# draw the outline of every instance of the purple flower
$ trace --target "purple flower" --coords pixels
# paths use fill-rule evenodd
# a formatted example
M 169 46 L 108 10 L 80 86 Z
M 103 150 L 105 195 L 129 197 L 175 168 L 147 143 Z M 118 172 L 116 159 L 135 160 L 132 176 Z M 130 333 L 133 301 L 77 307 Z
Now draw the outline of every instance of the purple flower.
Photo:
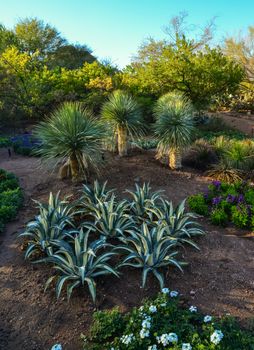
M 240 203 L 244 202 L 244 195 L 242 194 L 240 194 L 237 199 L 238 203 Z
M 215 205 L 217 205 L 221 202 L 222 198 L 220 197 L 214 197 L 212 200 L 212 204 Z
M 221 182 L 217 180 L 213 180 L 215 181 L 212 181 L 212 184 L 216 187 L 217 191 L 220 187 L 221 185 Z
M 236 196 L 229 194 L 226 199 L 227 202 L 230 203 L 234 203 L 235 199 L 236 201 Z

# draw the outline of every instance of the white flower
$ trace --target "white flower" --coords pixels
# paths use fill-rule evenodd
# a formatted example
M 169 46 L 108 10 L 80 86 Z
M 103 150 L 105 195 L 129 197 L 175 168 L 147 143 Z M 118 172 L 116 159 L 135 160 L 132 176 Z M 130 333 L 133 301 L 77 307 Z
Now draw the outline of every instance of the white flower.
M 157 346 L 155 343 L 154 345 L 148 346 L 148 350 L 157 350 Z
M 224 334 L 219 330 L 215 330 L 213 334 L 211 335 L 210 339 L 213 344 L 218 345 L 224 336 Z
M 123 335 L 120 339 L 123 344 L 127 345 L 131 343 L 133 339 L 134 341 L 135 337 L 132 332 L 131 334 L 127 335 Z
M 149 337 L 150 333 L 150 331 L 148 329 L 142 328 L 140 332 L 140 338 L 143 339 L 147 337 Z
M 182 350 L 192 350 L 192 347 L 190 343 L 183 343 L 182 346 Z
M 197 312 L 197 307 L 195 306 L 190 306 L 189 311 L 193 313 L 196 312 Z
M 170 334 L 165 333 L 165 334 L 160 335 L 162 336 L 157 336 L 156 338 L 158 343 L 164 344 L 163 345 L 163 346 L 167 346 L 170 343 L 177 343 L 178 341 L 178 336 L 174 333 L 168 333 Z
M 169 294 L 169 292 L 170 292 L 168 288 L 163 288 L 162 291 L 163 294 Z
M 144 309 L 144 306 L 140 306 L 139 309 L 141 311 L 145 310 Z
M 211 321 L 212 320 L 212 316 L 208 315 L 207 314 L 204 318 L 204 322 L 207 323 Z
M 152 314 L 153 313 L 157 312 L 157 307 L 155 305 L 151 305 L 149 308 L 149 310 Z
M 162 307 L 166 307 L 167 303 L 163 303 L 159 305 Z
M 62 348 L 61 344 L 56 344 L 52 346 L 51 350 L 62 350 Z
M 151 323 L 149 319 L 147 317 L 146 319 L 142 321 L 142 328 L 150 329 L 151 325 Z
M 176 291 L 171 291 L 170 294 L 171 297 L 177 297 L 179 293 Z

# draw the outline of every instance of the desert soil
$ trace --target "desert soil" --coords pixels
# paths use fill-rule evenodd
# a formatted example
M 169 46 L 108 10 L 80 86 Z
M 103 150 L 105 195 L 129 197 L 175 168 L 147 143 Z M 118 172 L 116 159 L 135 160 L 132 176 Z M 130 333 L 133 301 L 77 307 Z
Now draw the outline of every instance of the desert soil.
M 21 231 L 27 221 L 31 220 L 36 211 L 31 198 L 46 202 L 50 191 L 77 195 L 79 188 L 66 181 L 56 180 L 56 174 L 41 169 L 38 159 L 14 155 L 9 160 L 6 150 L 0 150 L 0 167 L 13 172 L 20 178 L 20 182 L 25 194 L 25 203 L 16 220 L 7 226 L 6 231 L 1 237 L 0 252 L 0 349 L 11 350 L 46 350 L 59 341 L 65 350 L 77 350 L 82 348 L 80 334 L 87 331 L 91 322 L 94 307 L 86 290 L 75 292 L 69 304 L 64 295 L 57 302 L 53 288 L 44 293 L 44 285 L 51 272 L 49 267 L 41 265 L 34 265 L 24 260 L 24 253 L 21 248 L 21 243 L 16 234 Z M 225 229 L 213 226 L 204 218 L 201 222 L 208 234 L 198 240 L 200 251 L 186 247 L 181 253 L 189 264 L 185 269 L 183 274 L 171 268 L 167 270 L 166 286 L 175 290 L 179 290 L 190 304 L 198 306 L 204 313 L 215 315 L 230 314 L 236 316 L 244 323 L 254 315 L 254 262 L 253 258 L 254 244 L 253 238 L 244 237 L 245 233 L 230 227 Z M 116 189 L 118 194 L 124 196 L 123 191 L 127 188 L 133 188 L 135 182 L 149 181 L 154 190 L 162 189 L 166 197 L 177 203 L 189 195 L 203 190 L 210 180 L 188 170 L 181 172 L 171 171 L 154 160 L 154 153 L 149 152 L 137 153 L 125 159 L 113 158 L 100 177 L 101 181 L 108 180 L 108 185 Z M 150 279 L 146 289 L 140 289 L 140 271 L 125 269 L 121 279 L 108 277 L 98 282 L 98 308 L 105 309 L 118 305 L 123 312 L 135 305 L 139 305 L 143 297 L 155 295 L 159 289 L 155 281 Z

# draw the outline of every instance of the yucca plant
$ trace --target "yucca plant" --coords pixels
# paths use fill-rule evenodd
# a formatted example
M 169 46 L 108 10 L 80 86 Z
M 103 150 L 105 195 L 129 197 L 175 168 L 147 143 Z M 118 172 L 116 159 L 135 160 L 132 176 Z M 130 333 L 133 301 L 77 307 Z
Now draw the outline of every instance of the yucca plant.
M 148 273 L 153 273 L 160 283 L 160 288 L 162 289 L 164 285 L 164 277 L 163 273 L 160 269 L 166 266 L 172 265 L 177 267 L 181 270 L 184 263 L 177 261 L 174 257 L 179 253 L 175 250 L 176 244 L 165 232 L 166 228 L 162 226 L 160 226 L 149 228 L 147 224 L 143 223 L 140 229 L 128 230 L 128 236 L 122 237 L 119 239 L 125 244 L 116 247 L 115 251 L 120 251 L 127 254 L 127 255 L 120 264 L 119 267 L 128 266 L 142 269 L 142 287 L 144 287 L 146 283 Z
M 158 139 L 157 153 L 157 157 L 160 158 L 166 154 L 169 158 L 169 165 L 171 169 L 176 169 L 181 168 L 182 164 L 181 160 L 182 156 L 182 150 L 190 144 L 193 130 L 194 132 L 194 125 L 192 117 L 192 106 L 189 100 L 181 94 L 177 93 L 168 93 L 160 98 L 157 102 L 154 109 L 154 114 L 156 119 L 155 126 L 155 134 Z
M 178 244 L 184 244 L 186 243 L 198 249 L 198 247 L 192 240 L 193 237 L 198 236 L 206 234 L 201 228 L 200 224 L 195 221 L 197 215 L 193 213 L 186 212 L 185 208 L 185 204 L 186 200 L 184 200 L 178 205 L 174 209 L 173 203 L 167 200 L 161 199 L 160 205 L 154 207 L 148 210 L 153 213 L 155 219 L 154 222 L 158 225 L 165 227 L 165 234 Z
M 28 238 L 28 244 L 25 256 L 26 259 L 36 252 L 42 252 L 49 255 L 53 254 L 53 247 L 56 242 L 63 241 L 66 237 L 69 228 L 75 227 L 74 226 L 75 207 L 66 200 L 60 200 L 59 191 L 55 197 L 51 192 L 50 194 L 48 204 L 44 204 L 36 201 L 39 209 L 39 215 L 34 218 L 36 219 L 28 223 L 24 232 L 20 234 L 20 237 L 24 237 Z
M 222 159 L 220 163 L 212 167 L 214 168 L 206 172 L 206 174 L 216 180 L 227 183 L 234 183 L 241 182 L 243 179 L 243 173 L 237 169 L 232 168 L 232 167 L 227 161 Z
M 47 161 L 53 161 L 57 164 L 65 162 L 64 166 L 61 169 L 61 176 L 66 177 L 69 173 L 73 180 L 85 177 L 91 168 L 97 171 L 102 160 L 100 156 L 101 152 L 102 143 L 105 133 L 101 122 L 93 116 L 91 112 L 83 108 L 81 104 L 77 103 L 66 102 L 54 112 L 47 120 L 40 123 L 37 127 L 35 131 L 36 136 L 42 141 L 42 144 L 36 153 L 40 155 Z
M 102 113 L 102 119 L 108 126 L 109 132 L 113 134 L 113 139 L 112 143 L 115 143 L 115 139 L 117 138 L 117 143 L 119 156 L 126 156 L 128 149 L 128 139 L 137 136 L 141 133 L 143 129 L 142 116 L 141 111 L 135 99 L 128 93 L 123 91 L 117 90 L 112 93 L 109 98 L 107 102 L 103 105 L 101 115 Z
M 45 262 L 54 263 L 53 268 L 60 272 L 60 275 L 54 275 L 48 279 L 45 289 L 56 279 L 56 294 L 58 299 L 65 283 L 67 285 L 67 297 L 69 301 L 74 288 L 87 284 L 93 301 L 94 303 L 96 299 L 96 285 L 95 278 L 102 275 L 112 274 L 118 277 L 117 270 L 108 264 L 108 263 L 112 256 L 116 255 L 118 253 L 111 251 L 105 251 L 105 248 L 112 248 L 109 244 L 105 243 L 105 240 L 98 240 L 91 243 L 88 242 L 90 230 L 88 229 L 84 232 L 82 228 L 80 231 L 77 231 L 73 243 L 67 243 L 64 247 L 60 244 L 58 245 L 59 249 L 52 255 L 37 262 Z M 99 253 L 100 249 L 104 252 Z
M 98 201 L 98 204 L 88 207 L 91 208 L 90 212 L 94 219 L 94 225 L 100 234 L 106 237 L 117 237 L 123 235 L 125 231 L 133 227 L 134 226 L 134 222 L 128 212 L 129 210 L 129 205 L 127 201 L 123 200 L 119 202 L 116 202 L 114 194 L 107 202 Z
M 149 213 L 148 209 L 151 208 L 157 204 L 160 197 L 162 191 L 158 191 L 152 192 L 149 183 L 143 183 L 142 188 L 139 184 L 135 184 L 135 189 L 134 191 L 130 190 L 126 190 L 127 194 L 128 192 L 131 197 L 130 206 L 130 211 L 133 216 L 139 221 L 141 220 L 145 220 L 149 217 Z

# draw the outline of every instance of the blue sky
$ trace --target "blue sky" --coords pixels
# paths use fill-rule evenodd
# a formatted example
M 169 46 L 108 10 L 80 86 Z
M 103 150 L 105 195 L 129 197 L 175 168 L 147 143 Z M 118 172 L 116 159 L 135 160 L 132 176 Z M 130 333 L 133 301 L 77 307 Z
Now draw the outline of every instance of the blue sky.
M 0 22 L 8 27 L 12 27 L 20 17 L 37 17 L 55 26 L 69 41 L 83 43 L 91 47 L 95 55 L 100 58 L 111 58 L 113 62 L 121 67 L 129 63 L 132 56 L 136 53 L 139 46 L 147 37 L 151 36 L 159 39 L 164 37 L 163 28 L 172 16 L 176 15 L 181 11 L 187 11 L 189 15 L 189 22 L 198 25 L 203 25 L 213 16 L 217 16 L 216 25 L 217 23 L 216 37 L 218 41 L 228 33 L 236 34 L 241 29 L 254 24 L 254 0 L 202 0 L 88 0 L 0 0 Z

